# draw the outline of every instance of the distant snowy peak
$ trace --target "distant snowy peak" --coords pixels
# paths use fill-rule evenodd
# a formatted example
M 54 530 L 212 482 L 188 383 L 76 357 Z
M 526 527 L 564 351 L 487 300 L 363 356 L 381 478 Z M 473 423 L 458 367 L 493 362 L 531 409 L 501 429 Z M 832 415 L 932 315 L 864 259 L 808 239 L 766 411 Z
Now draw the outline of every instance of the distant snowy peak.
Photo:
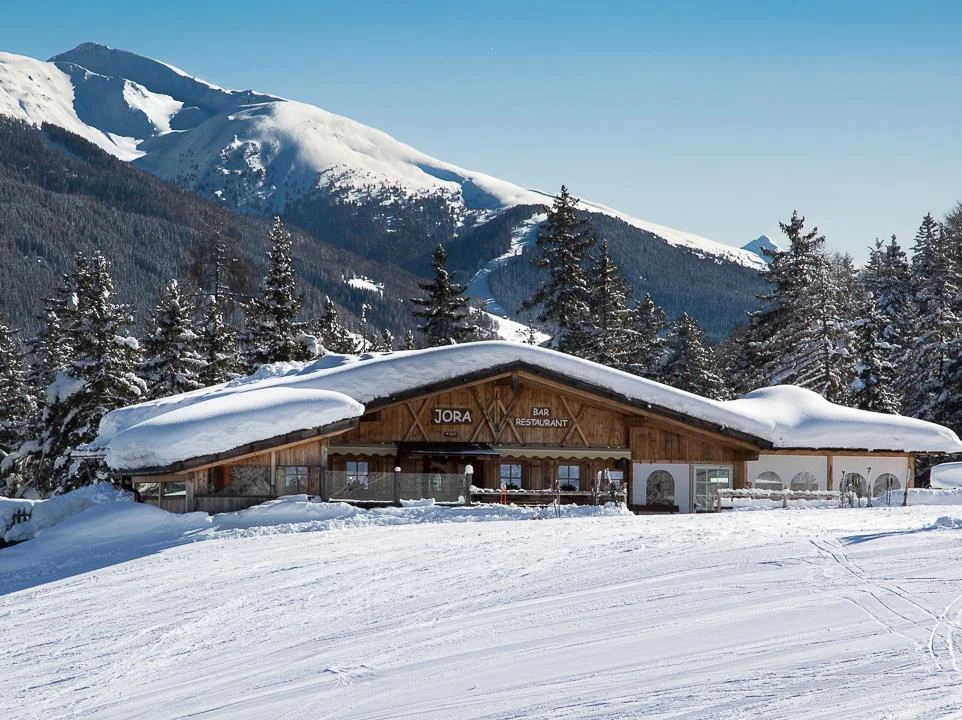
M 765 250 L 772 252 L 779 251 L 782 249 L 766 235 L 762 234 L 756 239 L 743 246 L 743 250 L 753 253 L 764 260 L 766 263 L 770 261 L 769 257 L 765 255 Z
M 167 180 L 246 211 L 264 214 L 279 211 L 312 193 L 328 193 L 345 202 L 399 192 L 410 197 L 443 197 L 458 220 L 472 214 L 478 222 L 514 205 L 549 205 L 552 196 L 432 158 L 380 131 L 313 106 L 249 90 L 227 90 L 167 64 L 131 53 L 87 42 L 46 62 L 0 53 L 0 112 L 38 125 L 45 121 L 74 132 L 109 152 Z M 753 268 L 764 267 L 757 254 L 635 218 L 602 205 L 585 201 L 581 206 L 590 211 L 611 216 L 706 258 L 731 261 Z

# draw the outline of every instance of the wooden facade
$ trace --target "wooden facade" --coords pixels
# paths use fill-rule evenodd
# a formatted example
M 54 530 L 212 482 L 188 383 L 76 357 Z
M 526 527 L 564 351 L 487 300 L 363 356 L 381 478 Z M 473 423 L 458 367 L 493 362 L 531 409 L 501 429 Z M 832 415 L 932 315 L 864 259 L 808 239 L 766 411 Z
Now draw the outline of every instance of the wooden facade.
M 452 379 L 443 385 L 413 390 L 403 397 L 368 403 L 366 413 L 351 427 L 322 436 L 305 437 L 260 450 L 195 465 L 169 477 L 188 478 L 187 506 L 214 512 L 238 509 L 293 490 L 327 498 L 325 478 L 363 473 L 365 490 L 371 477 L 395 475 L 462 477 L 468 465 L 474 470 L 470 482 L 482 490 L 517 486 L 524 491 L 590 490 L 602 471 L 628 488 L 627 498 L 650 496 L 631 492 L 632 485 L 652 481 L 652 473 L 673 472 L 677 489 L 666 507 L 684 512 L 705 508 L 701 497 L 696 502 L 696 476 L 707 467 L 725 470 L 730 487 L 743 488 L 750 484 L 749 465 L 759 461 L 760 453 L 820 455 L 827 460 L 830 489 L 833 451 L 777 451 L 767 442 L 662 409 L 620 398 L 531 369 L 500 369 L 481 376 Z M 254 489 L 239 497 L 229 493 L 239 478 L 255 478 Z M 650 508 L 647 500 L 633 501 L 641 509 L 666 509 L 665 504 Z M 857 455 L 853 450 L 836 454 Z

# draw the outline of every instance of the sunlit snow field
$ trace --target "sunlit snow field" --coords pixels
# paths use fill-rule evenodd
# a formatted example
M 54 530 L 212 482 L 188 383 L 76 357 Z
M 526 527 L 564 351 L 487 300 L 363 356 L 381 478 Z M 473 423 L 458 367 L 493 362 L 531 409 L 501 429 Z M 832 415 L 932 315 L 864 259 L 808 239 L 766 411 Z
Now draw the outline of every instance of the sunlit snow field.
M 115 503 L 93 508 L 25 543 L 0 551 L 0 718 L 620 718 L 931 718 L 962 717 L 962 520 L 962 506 L 738 512 L 699 516 L 610 516 L 531 519 L 536 513 L 493 509 L 454 516 L 434 507 L 397 508 L 378 517 L 326 505 L 305 525 L 296 507 L 220 519 L 166 515 L 149 507 Z

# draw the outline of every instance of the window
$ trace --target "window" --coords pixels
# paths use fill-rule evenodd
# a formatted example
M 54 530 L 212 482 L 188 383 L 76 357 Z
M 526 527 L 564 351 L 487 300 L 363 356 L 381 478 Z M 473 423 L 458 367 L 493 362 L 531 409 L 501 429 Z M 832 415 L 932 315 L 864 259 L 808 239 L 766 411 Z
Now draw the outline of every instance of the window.
M 884 473 L 875 478 L 873 485 L 873 497 L 879 497 L 884 494 L 892 491 L 901 490 L 899 479 L 894 474 L 888 473 Z
M 308 493 L 308 488 L 309 472 L 307 466 L 288 466 L 277 469 L 280 475 L 278 493 L 280 495 L 303 494 Z
M 274 486 L 272 482 L 270 466 L 261 466 L 231 465 L 229 469 L 229 484 L 216 492 L 218 496 L 257 497 L 271 497 L 274 493 Z
M 348 486 L 349 489 L 368 488 L 369 482 L 369 466 L 367 461 L 363 460 L 348 460 L 346 463 L 346 471 Z
M 674 496 L 674 478 L 670 473 L 664 470 L 658 470 L 651 473 L 648 477 L 646 483 L 646 504 L 652 506 L 663 506 L 670 507 L 675 505 Z
M 695 511 L 711 511 L 715 509 L 718 498 L 717 491 L 723 488 L 730 488 L 733 475 L 733 468 L 729 466 L 720 466 L 716 467 L 694 467 L 695 483 Z
M 510 489 L 520 489 L 523 487 L 522 482 L 522 466 L 519 464 L 504 463 L 500 465 L 500 487 Z
M 753 483 L 753 487 L 764 490 L 784 490 L 783 481 L 779 474 L 773 471 L 766 471 L 759 474 Z
M 867 495 L 868 487 L 864 476 L 859 473 L 850 472 L 843 474 L 841 491 L 846 491 L 854 493 L 859 496 Z
M 798 473 L 791 479 L 790 490 L 813 491 L 818 490 L 818 484 L 815 476 L 811 473 L 802 471 Z
M 562 491 L 575 491 L 580 490 L 580 465 L 558 465 L 558 477 L 559 489 Z

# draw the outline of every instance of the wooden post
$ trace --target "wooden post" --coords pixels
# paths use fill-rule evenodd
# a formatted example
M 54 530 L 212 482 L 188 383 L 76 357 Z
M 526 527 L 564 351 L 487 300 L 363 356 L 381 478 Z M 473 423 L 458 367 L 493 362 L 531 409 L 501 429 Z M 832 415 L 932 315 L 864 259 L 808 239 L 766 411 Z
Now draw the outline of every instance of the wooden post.
M 276 466 L 276 452 L 271 450 L 270 457 L 270 468 L 271 486 L 273 490 L 273 495 L 278 497 Z
M 393 505 L 400 507 L 400 475 L 401 467 L 395 466 L 393 473 Z

